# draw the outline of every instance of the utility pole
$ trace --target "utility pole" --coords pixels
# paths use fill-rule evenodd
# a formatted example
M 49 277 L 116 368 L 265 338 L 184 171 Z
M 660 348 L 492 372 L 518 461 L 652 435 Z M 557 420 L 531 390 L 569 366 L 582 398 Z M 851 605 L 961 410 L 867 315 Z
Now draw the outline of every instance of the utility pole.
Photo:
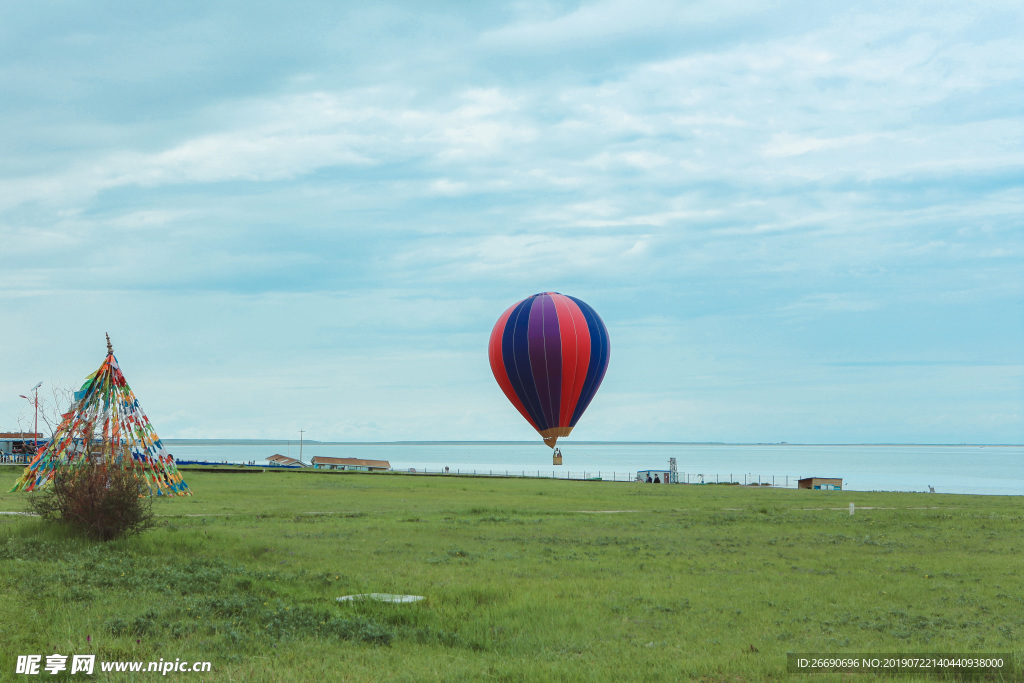
M 304 430 L 300 430 L 300 446 L 299 461 L 301 465 L 302 463 L 302 454 L 303 438 Z
M 33 389 L 34 395 L 34 400 L 24 395 L 20 395 L 21 398 L 25 398 L 27 400 L 33 400 L 34 404 L 34 429 L 33 433 L 34 441 L 34 448 L 33 453 L 38 452 L 38 390 L 43 382 L 39 382 Z

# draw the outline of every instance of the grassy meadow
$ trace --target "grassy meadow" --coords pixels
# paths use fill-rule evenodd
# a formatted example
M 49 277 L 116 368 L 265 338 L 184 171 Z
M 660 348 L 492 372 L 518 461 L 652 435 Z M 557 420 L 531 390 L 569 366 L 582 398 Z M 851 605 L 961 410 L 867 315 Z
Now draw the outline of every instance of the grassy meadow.
M 743 487 L 307 472 L 228 473 L 186 472 L 192 498 L 157 500 L 158 527 L 138 537 L 107 543 L 87 542 L 31 517 L 0 514 L 0 623 L 4 637 L 0 681 L 14 678 L 17 654 L 96 654 L 98 660 L 202 660 L 212 662 L 212 674 L 168 674 L 170 678 L 197 681 L 663 680 L 676 681 L 852 680 L 842 675 L 795 676 L 786 672 L 786 652 L 857 653 L 1014 652 L 1019 665 L 1024 652 L 1024 507 L 1020 498 L 899 493 L 833 492 Z M 336 596 L 372 592 L 423 595 L 427 600 L 415 604 L 337 603 Z M 25 510 L 25 494 L 2 493 L 0 511 Z M 97 673 L 96 680 L 153 680 L 153 674 Z M 0 491 L 9 489 L 19 472 L 5 468 L 0 474 Z M 85 676 L 43 675 L 48 680 L 85 680 Z

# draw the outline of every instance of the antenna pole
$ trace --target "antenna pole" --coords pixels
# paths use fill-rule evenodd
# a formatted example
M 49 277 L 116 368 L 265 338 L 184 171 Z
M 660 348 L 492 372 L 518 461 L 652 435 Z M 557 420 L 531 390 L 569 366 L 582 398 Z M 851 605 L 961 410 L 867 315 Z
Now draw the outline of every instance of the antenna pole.
M 34 435 L 34 452 L 38 454 L 38 389 L 42 382 L 39 382 L 34 389 L 35 394 L 34 403 L 35 407 L 34 430 L 33 437 Z

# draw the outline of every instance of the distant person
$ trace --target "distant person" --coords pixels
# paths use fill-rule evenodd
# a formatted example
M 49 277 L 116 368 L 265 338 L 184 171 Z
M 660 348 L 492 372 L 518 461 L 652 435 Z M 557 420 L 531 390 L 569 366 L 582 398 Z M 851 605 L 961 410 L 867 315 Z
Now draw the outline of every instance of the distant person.
M 646 480 L 646 483 L 653 483 L 653 481 L 651 475 L 648 473 Z
M 661 481 L 658 475 L 655 475 L 653 482 L 654 483 L 660 484 L 661 482 Z

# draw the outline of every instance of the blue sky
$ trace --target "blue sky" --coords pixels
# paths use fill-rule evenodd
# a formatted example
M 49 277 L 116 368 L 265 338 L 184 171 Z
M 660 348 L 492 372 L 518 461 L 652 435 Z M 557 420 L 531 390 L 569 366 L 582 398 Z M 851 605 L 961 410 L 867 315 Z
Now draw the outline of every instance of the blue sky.
M 487 335 L 502 310 L 528 295 L 551 290 L 579 297 L 598 310 L 609 330 L 613 352 L 604 384 L 571 439 L 761 442 L 1024 442 L 1024 24 L 1019 3 L 603 2 L 260 3 L 42 2 L 5 7 L 0 25 L 0 368 L 0 431 L 29 414 L 21 395 L 42 379 L 45 387 L 76 384 L 101 363 L 109 331 L 122 367 L 159 433 L 168 438 L 295 438 L 300 429 L 319 440 L 532 439 L 536 435 L 500 393 L 486 362 Z

